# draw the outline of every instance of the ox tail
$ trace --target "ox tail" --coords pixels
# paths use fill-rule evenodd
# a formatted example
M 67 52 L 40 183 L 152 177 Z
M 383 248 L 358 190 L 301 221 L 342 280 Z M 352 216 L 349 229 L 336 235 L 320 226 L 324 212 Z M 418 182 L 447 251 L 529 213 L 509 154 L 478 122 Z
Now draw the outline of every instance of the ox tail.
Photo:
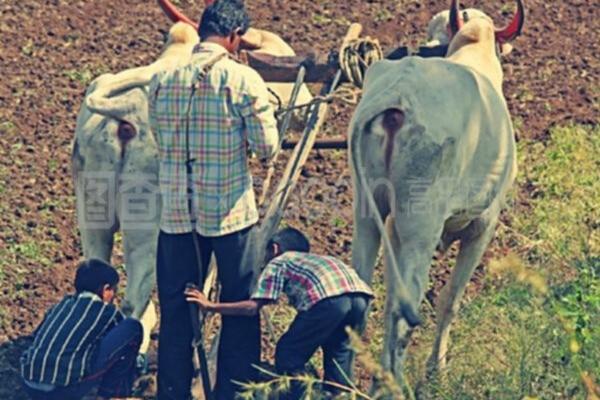
M 98 87 L 86 97 L 85 103 L 88 109 L 93 112 L 109 117 L 117 118 L 123 111 L 120 104 L 110 97 L 120 93 L 124 92 L 133 88 L 140 88 L 144 89 L 150 82 L 157 69 L 150 66 L 145 67 L 140 67 L 124 71 L 117 74 L 108 82 Z
M 372 192 L 369 187 L 368 182 L 364 173 L 364 168 L 358 135 L 359 129 L 352 129 L 350 140 L 350 154 L 352 162 L 355 166 L 356 174 L 361 185 L 365 191 L 368 206 L 371 210 L 374 216 L 376 224 L 380 232 L 384 245 L 388 252 L 391 263 L 391 267 L 390 276 L 393 277 L 396 291 L 398 295 L 400 303 L 400 312 L 402 316 L 411 327 L 413 327 L 421 324 L 421 319 L 419 315 L 417 306 L 413 302 L 410 296 L 410 292 L 407 287 L 400 274 L 400 270 L 395 256 L 395 252 L 392 245 Z M 403 124 L 403 116 L 401 119 L 398 114 L 403 112 L 395 110 L 387 110 L 383 120 L 391 121 L 396 121 Z M 389 125 L 383 129 L 392 128 Z M 393 143 L 388 143 L 388 146 L 393 146 Z M 397 131 L 401 125 L 395 127 Z

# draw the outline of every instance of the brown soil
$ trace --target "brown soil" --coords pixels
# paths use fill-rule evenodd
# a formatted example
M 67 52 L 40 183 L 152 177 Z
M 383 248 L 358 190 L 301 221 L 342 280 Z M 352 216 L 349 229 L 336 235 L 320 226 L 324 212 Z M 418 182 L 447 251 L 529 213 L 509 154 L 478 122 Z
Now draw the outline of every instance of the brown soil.
M 124 2 L 93 0 L 0 0 L 1 69 L 0 98 L 0 309 L 0 399 L 24 399 L 18 388 L 18 358 L 24 339 L 39 322 L 45 309 L 71 288 L 74 266 L 81 254 L 76 225 L 69 159 L 77 112 L 89 79 L 103 72 L 113 72 L 151 62 L 161 50 L 163 33 L 170 25 L 154 2 L 135 0 Z M 525 34 L 515 42 L 515 51 L 504 61 L 506 76 L 505 92 L 520 138 L 543 140 L 553 125 L 571 123 L 597 123 L 597 107 L 600 42 L 597 32 L 600 8 L 586 0 L 545 1 L 529 0 Z M 432 15 L 445 7 L 446 1 L 306 1 L 248 0 L 256 26 L 280 33 L 299 53 L 330 50 L 338 46 L 348 23 L 356 21 L 364 25 L 365 33 L 378 38 L 386 50 L 398 45 L 415 45 L 422 41 L 427 23 Z M 351 236 L 351 188 L 346 153 L 321 151 L 312 155 L 286 217 L 287 222 L 308 229 L 317 251 L 332 253 L 348 261 Z M 334 105 L 323 135 L 336 135 L 345 132 L 352 110 L 348 106 Z M 500 21 L 506 21 L 509 14 L 500 12 L 500 3 L 478 0 L 467 5 L 481 8 Z M 434 278 L 432 300 L 448 273 L 447 263 L 443 262 L 431 272 Z M 199 16 L 201 2 L 185 0 L 180 3 L 190 16 Z M 512 9 L 511 2 L 504 0 L 502 9 Z M 472 290 L 476 291 L 479 273 Z

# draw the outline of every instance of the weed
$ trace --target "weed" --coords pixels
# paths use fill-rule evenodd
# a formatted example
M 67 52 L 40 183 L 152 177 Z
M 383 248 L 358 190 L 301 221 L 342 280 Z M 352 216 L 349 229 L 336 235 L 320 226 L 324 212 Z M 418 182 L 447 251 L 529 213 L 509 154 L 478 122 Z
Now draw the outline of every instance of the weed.
M 30 56 L 33 55 L 34 51 L 34 44 L 32 40 L 30 38 L 25 45 L 21 47 L 21 53 L 26 56 Z
M 312 23 L 315 25 L 323 26 L 324 25 L 330 24 L 333 20 L 329 17 L 325 15 L 315 13 L 315 14 L 312 15 Z
M 17 128 L 15 124 L 11 121 L 5 121 L 0 123 L 0 133 L 11 134 L 15 132 Z
M 64 75 L 74 82 L 77 82 L 83 85 L 87 85 L 93 78 L 93 74 L 89 69 L 77 70 L 71 69 L 73 70 L 68 70 L 64 72 Z
M 59 164 L 57 160 L 53 158 L 49 160 L 47 166 L 48 164 L 48 171 L 52 174 L 56 172 L 59 166 Z
M 375 15 L 375 21 L 378 23 L 390 21 L 394 18 L 394 15 L 386 8 L 382 8 L 384 7 L 378 9 Z
M 343 228 L 347 226 L 347 222 L 345 220 L 338 216 L 335 216 L 332 221 L 332 225 L 337 228 Z

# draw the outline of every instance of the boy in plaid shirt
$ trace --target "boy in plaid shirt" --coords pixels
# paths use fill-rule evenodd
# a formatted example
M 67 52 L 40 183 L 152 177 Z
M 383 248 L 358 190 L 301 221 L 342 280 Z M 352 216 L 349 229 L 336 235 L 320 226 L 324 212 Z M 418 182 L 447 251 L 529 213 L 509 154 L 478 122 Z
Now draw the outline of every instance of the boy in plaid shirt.
M 197 290 L 186 291 L 188 301 L 196 303 L 205 311 L 216 312 L 225 315 L 256 315 L 262 306 L 274 303 L 282 293 L 286 295 L 290 304 L 299 312 L 290 327 L 277 343 L 275 361 L 278 373 L 292 375 L 302 373 L 305 365 L 319 347 L 323 349 L 325 380 L 348 386 L 350 382 L 353 353 L 346 327 L 357 330 L 363 325 L 368 304 L 373 295 L 369 286 L 360 279 L 354 270 L 335 258 L 308 253 L 311 249 L 308 240 L 304 234 L 294 228 L 287 228 L 277 232 L 267 245 L 267 257 L 268 263 L 261 274 L 256 288 L 250 300 L 228 303 L 213 303 Z M 288 399 L 298 399 L 301 395 L 301 388 L 293 384 Z M 336 393 L 335 388 L 328 386 L 328 391 Z

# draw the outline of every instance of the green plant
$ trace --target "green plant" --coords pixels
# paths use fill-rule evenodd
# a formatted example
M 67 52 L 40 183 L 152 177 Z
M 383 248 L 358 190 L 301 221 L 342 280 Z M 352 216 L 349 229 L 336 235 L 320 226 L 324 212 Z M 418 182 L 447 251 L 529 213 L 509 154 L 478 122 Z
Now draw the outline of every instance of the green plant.
M 71 70 L 64 71 L 64 75 L 71 80 L 79 83 L 83 85 L 87 85 L 94 77 L 92 72 L 88 69 L 78 70 L 73 69 Z
M 536 261 L 561 260 L 562 264 L 574 259 L 586 259 L 588 255 L 600 253 L 600 209 L 597 205 L 600 198 L 600 181 L 598 177 L 598 169 L 600 165 L 600 127 L 568 126 L 554 129 L 547 143 L 523 141 L 519 146 L 520 160 L 519 183 L 528 189 L 531 199 L 527 199 L 531 209 L 514 215 L 513 228 L 541 248 L 542 259 Z

